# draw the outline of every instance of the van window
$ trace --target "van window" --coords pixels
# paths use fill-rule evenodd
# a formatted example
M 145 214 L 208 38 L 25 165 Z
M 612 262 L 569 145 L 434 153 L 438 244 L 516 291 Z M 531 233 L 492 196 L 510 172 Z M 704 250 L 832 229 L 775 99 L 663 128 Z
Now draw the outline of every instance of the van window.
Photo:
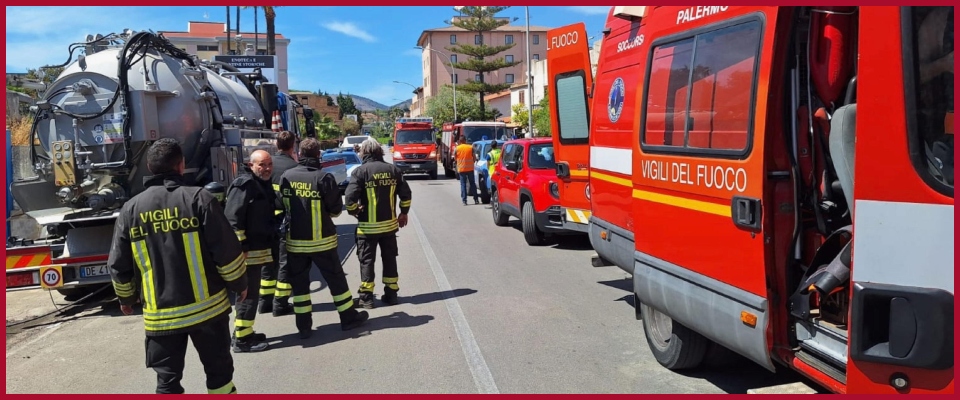
M 560 142 L 564 144 L 587 143 L 589 132 L 586 91 L 584 70 L 556 75 L 556 104 L 559 123 L 556 128 L 559 132 Z
M 644 147 L 666 147 L 668 151 L 725 154 L 745 154 L 751 137 L 757 60 L 761 37 L 761 22 L 750 21 L 660 45 L 654 46 L 648 77 L 642 140 Z
M 954 33 L 953 6 L 941 7 L 904 7 L 904 63 L 909 144 L 913 162 L 919 173 L 930 186 L 946 195 L 953 196 L 954 153 L 953 126 L 954 98 L 953 47 Z

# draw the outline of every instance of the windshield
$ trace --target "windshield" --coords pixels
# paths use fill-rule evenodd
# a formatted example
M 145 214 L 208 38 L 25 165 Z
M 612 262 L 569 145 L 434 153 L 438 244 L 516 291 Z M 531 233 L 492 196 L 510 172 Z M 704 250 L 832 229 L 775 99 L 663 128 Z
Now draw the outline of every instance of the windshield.
M 353 137 L 346 137 L 345 140 L 347 144 L 351 144 L 351 145 L 355 144 L 359 144 L 366 140 L 369 137 L 365 136 L 355 136 Z
M 552 142 L 547 144 L 539 144 L 530 146 L 528 162 L 532 169 L 555 169 L 556 165 L 556 162 L 554 158 L 553 147 Z
M 397 131 L 396 136 L 395 144 L 434 144 L 434 133 L 430 130 L 425 129 L 421 130 L 401 130 Z
M 502 139 L 506 133 L 506 130 L 504 126 L 463 126 L 463 131 L 468 143 L 484 139 L 484 135 L 488 139 Z
M 322 161 L 331 161 L 340 159 L 344 159 L 346 164 L 360 164 L 360 161 L 358 157 L 355 153 L 332 153 L 328 154 L 324 154 L 322 157 Z

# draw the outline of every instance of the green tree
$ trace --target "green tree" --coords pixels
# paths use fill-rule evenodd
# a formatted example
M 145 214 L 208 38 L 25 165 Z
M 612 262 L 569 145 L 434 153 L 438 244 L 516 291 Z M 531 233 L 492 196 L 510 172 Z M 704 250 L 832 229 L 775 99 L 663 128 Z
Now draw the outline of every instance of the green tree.
M 28 69 L 25 78 L 27 80 L 45 83 L 49 85 L 56 80 L 58 76 L 62 73 L 65 67 L 55 67 L 51 68 L 43 68 L 43 76 L 41 80 L 40 75 L 40 68 L 34 69 Z M 8 84 L 6 89 L 13 91 L 23 93 L 35 98 L 38 98 L 39 96 L 36 90 Z
M 544 96 L 539 103 L 538 107 L 534 108 L 533 120 L 535 132 L 538 137 L 548 137 L 552 135 L 551 121 L 550 116 L 550 104 L 548 96 Z
M 441 87 L 437 95 L 431 97 L 427 100 L 426 109 L 424 115 L 434 118 L 434 125 L 439 128 L 443 123 L 454 121 L 453 104 L 453 91 L 451 86 L 446 85 Z M 457 96 L 456 100 L 458 117 L 465 120 L 467 119 L 475 121 L 493 120 L 502 115 L 498 109 L 493 109 L 485 111 L 481 111 L 479 99 L 469 96 Z
M 357 115 L 357 123 L 362 127 L 364 120 L 363 122 L 362 112 L 358 109 L 354 103 L 353 98 L 349 95 L 345 96 L 339 93 L 336 102 L 339 107 L 339 119 L 342 120 L 344 115 L 353 114 Z
M 521 61 L 507 62 L 502 56 L 488 61 L 488 58 L 515 47 L 515 43 L 497 46 L 488 45 L 483 43 L 484 34 L 510 23 L 509 18 L 497 18 L 496 14 L 508 8 L 504 6 L 466 6 L 457 10 L 463 16 L 453 21 L 451 25 L 474 33 L 480 37 L 480 44 L 457 44 L 445 48 L 450 52 L 464 54 L 471 57 L 462 62 L 450 63 L 455 69 L 475 72 L 479 74 L 480 81 L 468 79 L 466 84 L 457 85 L 457 90 L 478 94 L 479 108 L 479 115 L 485 115 L 483 99 L 485 93 L 495 93 L 511 87 L 509 83 L 493 84 L 485 82 L 484 77 L 486 73 L 521 64 Z

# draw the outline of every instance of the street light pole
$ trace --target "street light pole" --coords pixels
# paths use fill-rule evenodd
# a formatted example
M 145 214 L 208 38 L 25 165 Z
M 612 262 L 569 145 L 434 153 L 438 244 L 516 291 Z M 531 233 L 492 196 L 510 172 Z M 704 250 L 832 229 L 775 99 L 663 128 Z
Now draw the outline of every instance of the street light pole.
M 525 6 L 526 18 L 526 55 L 528 70 L 527 78 L 528 102 L 528 129 L 525 135 L 526 138 L 533 138 L 533 102 L 534 96 L 532 86 L 532 63 L 530 49 L 530 29 L 529 6 Z
M 406 82 L 396 81 L 396 80 L 392 83 L 405 84 L 414 88 L 414 94 L 417 94 L 417 87 L 413 85 Z M 422 109 L 423 107 L 421 98 L 418 94 L 417 98 L 418 106 L 418 110 L 420 110 L 422 116 Z
M 451 85 L 453 89 L 453 99 L 454 117 L 454 121 L 456 121 L 458 115 L 457 111 L 456 90 L 456 82 L 454 82 L 455 76 L 456 76 L 455 67 L 454 68 L 451 61 L 450 67 L 451 71 Z M 448 60 L 449 60 L 449 56 L 447 54 L 435 49 L 426 49 L 440 54 Z M 424 50 L 421 46 L 414 46 L 419 49 Z

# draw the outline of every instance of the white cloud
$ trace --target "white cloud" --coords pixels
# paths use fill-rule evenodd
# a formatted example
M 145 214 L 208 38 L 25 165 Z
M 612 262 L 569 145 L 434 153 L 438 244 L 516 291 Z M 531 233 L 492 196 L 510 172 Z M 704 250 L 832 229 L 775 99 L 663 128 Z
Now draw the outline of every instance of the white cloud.
M 606 15 L 609 11 L 611 7 L 605 6 L 569 6 L 568 9 L 575 12 L 588 15 Z
M 378 40 L 367 32 L 350 22 L 330 22 L 322 25 L 326 29 L 349 36 L 358 38 L 367 42 L 375 42 Z

